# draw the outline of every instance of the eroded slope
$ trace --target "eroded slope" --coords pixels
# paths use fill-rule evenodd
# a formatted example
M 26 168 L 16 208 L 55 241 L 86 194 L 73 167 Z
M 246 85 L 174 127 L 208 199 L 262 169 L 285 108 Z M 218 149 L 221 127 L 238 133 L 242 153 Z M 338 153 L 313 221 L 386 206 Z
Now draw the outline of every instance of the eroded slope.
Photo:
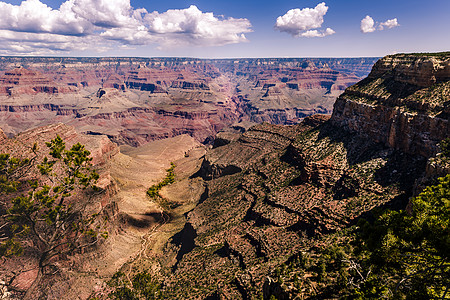
M 425 159 L 404 154 L 337 128 L 326 121 L 327 117 L 314 116 L 295 126 L 282 127 L 266 124 L 253 127 L 237 141 L 215 149 L 208 153 L 199 173 L 207 182 L 207 196 L 187 217 L 183 242 L 191 245 L 178 259 L 175 265 L 163 264 L 169 271 L 164 276 L 170 278 L 164 282 L 172 288 L 166 290 L 169 298 L 203 298 L 208 295 L 236 299 L 255 299 L 261 295 L 264 278 L 276 267 L 287 261 L 295 253 L 309 250 L 320 243 L 320 237 L 340 230 L 356 222 L 358 218 L 377 207 L 405 205 L 415 179 L 423 172 Z

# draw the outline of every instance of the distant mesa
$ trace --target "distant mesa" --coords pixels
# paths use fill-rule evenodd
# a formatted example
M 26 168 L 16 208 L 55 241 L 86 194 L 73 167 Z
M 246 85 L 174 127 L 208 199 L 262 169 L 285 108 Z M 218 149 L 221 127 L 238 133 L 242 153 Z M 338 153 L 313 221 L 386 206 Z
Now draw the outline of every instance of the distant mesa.
M 126 89 L 126 84 L 123 77 L 118 74 L 114 73 L 115 74 L 110 75 L 102 85 L 105 88 L 112 88 L 125 91 L 124 90 Z
M 168 76 L 164 76 L 163 72 L 154 71 L 146 67 L 141 65 L 137 69 L 129 71 L 128 75 L 127 73 L 125 84 L 127 88 L 150 92 L 153 93 L 166 93 L 166 90 L 160 85 L 166 82 Z
M 208 90 L 210 89 L 206 83 L 204 81 L 200 80 L 187 81 L 181 80 L 177 80 L 173 82 L 171 86 L 173 88 L 177 88 L 193 90 Z
M 347 87 L 357 82 L 368 74 L 377 58 L 307 58 L 224 59 L 159 58 L 66 57 L 0 57 L 0 93 L 1 99 L 0 112 L 1 126 L 7 136 L 11 136 L 28 129 L 57 122 L 69 124 L 81 132 L 106 134 L 114 142 L 136 146 L 154 140 L 185 134 L 189 134 L 200 142 L 211 143 L 219 131 L 238 122 L 284 124 L 298 124 L 304 117 L 317 113 L 330 114 L 335 100 Z
M 13 96 L 18 96 L 23 94 L 32 95 L 40 93 L 54 94 L 75 92 L 77 89 L 72 86 L 65 86 L 56 84 L 39 72 L 26 69 L 22 67 L 18 67 L 6 72 L 0 79 L 0 95 Z

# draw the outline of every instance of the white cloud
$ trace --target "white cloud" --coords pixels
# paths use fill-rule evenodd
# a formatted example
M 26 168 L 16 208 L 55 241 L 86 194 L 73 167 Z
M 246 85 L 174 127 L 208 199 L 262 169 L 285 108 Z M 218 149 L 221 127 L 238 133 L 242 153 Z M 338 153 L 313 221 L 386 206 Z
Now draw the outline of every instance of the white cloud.
M 103 49 L 110 46 L 114 43 L 121 45 L 142 45 L 156 43 L 160 48 L 183 46 L 216 46 L 247 41 L 244 33 L 250 32 L 251 24 L 247 19 L 221 18 L 217 17 L 212 13 L 203 13 L 195 5 L 186 9 L 170 10 L 162 13 L 154 12 L 149 13 L 146 9 L 134 9 L 130 4 L 130 0 L 67 0 L 56 10 L 37 0 L 25 0 L 19 5 L 13 5 L 0 1 L 0 52 L 4 54 L 9 52 L 14 54 L 33 53 L 34 48 L 39 52 L 47 46 L 50 53 L 84 49 Z
M 69 0 L 61 5 L 60 11 L 62 11 L 66 9 L 71 11 L 76 15 L 94 25 L 99 27 L 106 28 L 121 27 L 130 23 L 135 23 L 131 17 L 133 10 L 130 4 L 130 0 Z M 67 6 L 67 8 L 63 8 L 63 6 Z M 40 0 L 33 0 L 38 1 Z
M 391 19 L 384 22 L 378 24 L 378 26 L 375 26 L 375 22 L 372 17 L 371 17 L 367 15 L 364 19 L 361 20 L 361 23 L 360 28 L 362 33 L 369 33 L 373 32 L 377 30 L 384 30 L 385 28 L 390 29 L 395 27 L 400 26 L 397 20 L 397 18 Z
M 321 27 L 324 21 L 323 17 L 324 17 L 328 10 L 328 8 L 324 2 L 318 4 L 315 8 L 308 8 L 300 9 L 298 8 L 289 10 L 286 14 L 277 18 L 275 26 L 276 29 L 282 32 L 285 32 L 295 37 L 322 37 L 333 34 L 336 32 L 330 28 L 328 28 L 324 31 L 316 30 Z
M 375 22 L 374 22 L 373 18 L 367 15 L 364 19 L 361 20 L 361 24 L 360 26 L 361 32 L 366 33 L 374 32 L 376 29 L 374 26 Z
M 399 24 L 397 20 L 397 18 L 393 18 L 395 19 L 386 20 L 388 21 L 382 23 L 379 25 L 379 29 L 382 30 L 386 27 L 388 29 L 390 29 L 399 26 Z
M 10 54 L 19 55 L 51 55 L 70 51 L 76 48 L 76 50 L 83 50 L 92 49 L 94 46 L 100 52 L 104 51 L 108 45 L 105 43 L 100 43 L 97 36 L 69 36 L 41 33 L 34 33 L 14 32 L 7 30 L 0 30 L 0 55 L 6 55 Z
M 80 18 L 68 9 L 68 1 L 61 6 L 61 10 L 54 10 L 38 0 L 25 0 L 18 6 L 0 2 L 0 12 L 2 16 L 0 20 L 0 29 L 20 32 L 39 33 L 52 33 L 66 35 L 83 35 L 92 25 L 84 19 Z
M 317 30 L 309 30 L 300 34 L 302 35 L 300 36 L 305 37 L 323 37 L 334 34 L 335 32 L 333 29 L 329 28 L 328 28 L 324 31 L 320 32 Z
M 137 28 L 116 28 L 106 31 L 101 35 L 107 38 L 123 40 L 127 43 L 134 44 L 140 44 L 150 40 L 158 43 L 163 48 L 168 48 L 187 45 L 210 46 L 218 46 L 248 41 L 243 33 L 250 32 L 251 23 L 246 19 L 236 19 L 232 18 L 224 19 L 219 19 L 211 13 L 204 13 L 193 5 L 186 9 L 177 9 L 169 10 L 163 13 L 156 12 L 141 14 L 140 18 L 142 23 L 135 33 L 131 32 Z

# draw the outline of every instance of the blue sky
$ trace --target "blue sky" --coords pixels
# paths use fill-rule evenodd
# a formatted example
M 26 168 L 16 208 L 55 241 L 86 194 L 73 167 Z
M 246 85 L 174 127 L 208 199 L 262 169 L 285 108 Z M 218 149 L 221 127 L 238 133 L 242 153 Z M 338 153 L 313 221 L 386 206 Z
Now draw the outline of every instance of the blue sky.
M 430 52 L 450 50 L 450 0 L 429 0 L 425 1 L 411 0 L 329 0 L 321 1 L 299 0 L 260 1 L 248 0 L 217 1 L 211 0 L 177 0 L 155 1 L 129 0 L 29 0 L 25 1 L 0 1 L 0 55 L 122 56 L 182 56 L 206 58 L 245 57 L 337 57 L 380 56 L 401 52 Z M 361 22 L 366 16 L 364 32 L 362 32 Z

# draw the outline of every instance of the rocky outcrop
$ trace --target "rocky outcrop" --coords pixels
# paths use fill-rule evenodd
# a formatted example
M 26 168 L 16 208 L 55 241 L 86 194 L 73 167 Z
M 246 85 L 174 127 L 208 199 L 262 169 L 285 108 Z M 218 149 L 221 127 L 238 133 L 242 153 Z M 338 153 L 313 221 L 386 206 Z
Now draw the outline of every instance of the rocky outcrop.
M 125 82 L 126 86 L 131 89 L 136 89 L 153 93 L 166 93 L 165 89 L 161 86 L 162 82 L 162 78 L 158 78 L 159 72 L 155 72 L 145 66 L 140 65 L 137 69 L 132 70 L 127 74 L 127 78 Z M 169 73 L 170 74 L 166 74 L 165 78 L 170 77 L 174 75 Z
M 92 163 L 95 168 L 99 170 L 106 170 L 105 168 L 109 160 L 114 156 L 119 153 L 119 149 L 117 145 L 113 143 L 104 135 L 93 136 L 89 136 L 77 133 L 73 127 L 61 123 L 37 128 L 23 132 L 11 139 L 5 139 L 0 148 L 0 152 L 5 153 L 9 153 L 13 156 L 17 156 L 21 157 L 31 154 L 30 150 L 35 142 L 37 143 L 39 148 L 39 155 L 43 156 L 47 150 L 45 143 L 59 135 L 66 142 L 66 148 L 70 148 L 74 144 L 79 142 L 84 145 L 91 153 Z M 103 187 L 107 187 L 111 182 L 108 174 L 104 174 L 100 173 Z M 102 179 L 107 179 L 106 181 Z
M 187 283 L 195 282 L 195 289 L 209 285 L 210 281 L 217 282 L 215 293 L 237 299 L 247 299 L 258 296 L 258 291 L 263 291 L 267 300 L 272 294 L 278 298 L 291 299 L 297 290 L 288 291 L 290 287 L 266 278 L 276 266 L 288 260 L 293 253 L 307 250 L 321 237 L 338 231 L 356 222 L 363 215 L 378 207 L 404 205 L 410 194 L 415 181 L 423 172 L 426 160 L 419 156 L 407 155 L 333 125 L 328 121 L 329 116 L 315 115 L 294 126 L 278 126 L 265 123 L 252 127 L 235 140 L 216 147 L 206 154 L 200 170 L 196 175 L 204 178 L 208 193 L 202 200 L 187 216 L 187 221 L 196 233 L 194 241 L 196 247 L 182 256 L 173 275 L 178 285 L 168 291 L 168 296 L 188 297 L 193 291 Z
M 404 83 L 413 85 L 424 88 L 429 87 L 437 83 L 448 81 L 450 80 L 450 53 L 440 53 L 436 54 L 404 54 L 387 56 L 376 63 L 368 77 L 371 78 L 377 78 L 389 73 L 393 76 L 393 80 Z
M 77 89 L 71 86 L 67 86 L 59 85 L 51 81 L 39 72 L 26 69 L 22 67 L 18 67 L 5 73 L 0 79 L 0 95 L 15 96 L 19 96 L 24 94 L 33 95 L 40 93 L 54 94 L 61 93 L 68 93 L 73 92 Z
M 7 140 L 7 136 L 6 135 L 0 127 L 0 143 L 2 143 L 2 142 Z
M 120 90 L 122 90 L 122 91 L 126 89 L 126 84 L 123 77 L 117 74 L 113 74 L 110 76 L 103 82 L 102 87 L 105 88 L 112 88 Z
M 173 82 L 171 86 L 173 88 L 178 88 L 192 90 L 209 90 L 209 88 L 205 82 L 199 80 L 195 81 L 187 81 L 177 80 Z
M 336 125 L 357 133 L 364 135 L 376 141 L 411 154 L 419 154 L 425 157 L 431 157 L 437 153 L 437 144 L 449 135 L 450 131 L 449 123 L 450 79 L 450 54 L 443 54 L 431 55 L 401 55 L 387 56 L 376 63 L 368 78 L 349 88 L 335 102 L 332 118 L 332 122 Z
M 236 122 L 268 122 L 276 124 L 297 124 L 306 116 L 316 113 L 330 113 L 335 97 L 341 93 L 345 87 L 359 80 L 362 73 L 367 74 L 373 59 L 263 59 L 207 60 L 183 58 L 66 58 L 0 57 L 0 69 L 7 71 L 0 84 L 0 118 L 5 132 L 9 137 L 31 128 L 57 122 L 68 123 L 85 133 L 106 135 L 117 143 L 137 146 L 152 140 L 160 139 L 186 133 L 207 144 L 212 143 L 217 132 Z M 12 68 L 22 64 L 23 68 Z

